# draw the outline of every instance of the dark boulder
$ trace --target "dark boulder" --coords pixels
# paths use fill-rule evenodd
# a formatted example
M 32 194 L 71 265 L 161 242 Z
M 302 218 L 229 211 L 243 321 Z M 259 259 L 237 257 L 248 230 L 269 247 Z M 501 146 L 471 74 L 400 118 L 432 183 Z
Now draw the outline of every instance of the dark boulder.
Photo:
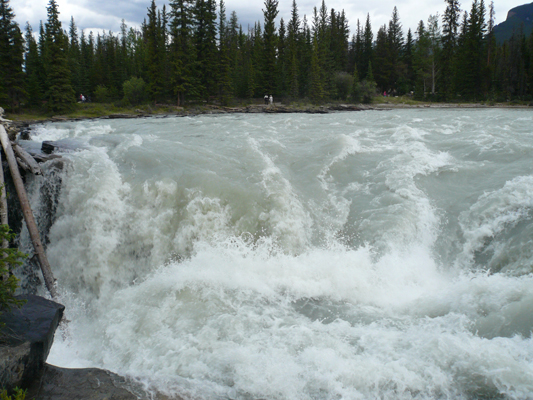
M 180 396 L 169 397 L 154 391 L 146 391 L 142 384 L 118 375 L 109 371 L 95 368 L 75 369 L 69 369 L 61 368 L 46 364 L 41 377 L 29 387 L 26 398 L 44 400 L 69 400 L 73 399 L 96 400 L 136 400 L 140 399 L 161 400 L 183 400 Z
M 53 342 L 54 334 L 63 315 L 64 306 L 34 295 L 22 295 L 17 298 L 28 301 L 22 307 L 0 315 L 0 322 L 5 324 L 0 333 L 0 386 L 9 390 L 17 386 L 22 387 L 27 386 L 41 373 Z
M 56 141 L 43 141 L 41 147 L 41 151 L 47 154 L 51 154 L 56 151 L 65 152 L 71 152 L 79 150 L 85 148 L 86 146 L 80 142 L 70 139 L 63 139 Z

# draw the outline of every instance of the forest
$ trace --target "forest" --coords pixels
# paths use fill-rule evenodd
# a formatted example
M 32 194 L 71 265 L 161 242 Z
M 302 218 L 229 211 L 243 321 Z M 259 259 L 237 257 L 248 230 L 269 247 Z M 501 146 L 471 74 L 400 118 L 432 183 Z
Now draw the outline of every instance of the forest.
M 86 100 L 105 103 L 115 102 L 131 105 L 146 103 L 182 105 L 197 102 L 228 105 L 260 98 L 269 93 L 282 102 L 303 101 L 318 104 L 330 101 L 370 102 L 375 94 L 407 95 L 419 100 L 446 102 L 485 101 L 500 102 L 533 100 L 533 34 L 528 37 L 519 29 L 505 42 L 498 44 L 494 36 L 494 3 L 486 6 L 483 0 L 474 0 L 468 10 L 462 10 L 458 0 L 445 0 L 442 14 L 430 15 L 426 21 L 420 21 L 414 32 L 409 28 L 405 34 L 396 6 L 392 11 L 390 21 L 373 32 L 369 14 L 364 22 L 357 20 L 355 32 L 350 32 L 349 23 L 343 10 L 328 9 L 324 0 L 311 16 L 299 16 L 297 2 L 293 0 L 290 15 L 278 20 L 278 0 L 264 0 L 263 19 L 244 31 L 235 12 L 227 14 L 224 1 L 208 0 L 169 0 L 169 7 L 158 8 L 153 0 L 147 9 L 147 14 L 140 28 L 128 27 L 123 21 L 119 32 L 92 33 L 79 30 L 73 18 L 67 30 L 61 25 L 57 1 L 49 0 L 46 20 L 36 33 L 28 23 L 23 32 L 14 19 L 15 13 L 7 0 L 0 0 L 0 105 L 12 112 L 28 109 L 44 110 L 51 113 L 69 111 L 83 95 Z

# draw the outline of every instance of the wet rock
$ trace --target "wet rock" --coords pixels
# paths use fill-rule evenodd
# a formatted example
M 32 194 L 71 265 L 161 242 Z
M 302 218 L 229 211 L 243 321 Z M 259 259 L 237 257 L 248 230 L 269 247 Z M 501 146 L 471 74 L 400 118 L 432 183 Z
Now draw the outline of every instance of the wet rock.
M 133 114 L 112 114 L 107 117 L 110 119 L 128 119 L 137 118 L 140 116 Z
M 69 369 L 61 368 L 47 364 L 39 380 L 35 381 L 28 389 L 27 398 L 34 398 L 42 400 L 69 400 L 73 399 L 96 400 L 126 400 L 149 399 L 160 400 L 171 399 L 163 395 L 156 393 L 152 393 L 145 391 L 141 385 L 111 372 L 104 370 L 94 368 L 80 369 Z M 180 397 L 172 397 L 173 400 L 184 400 Z
M 84 146 L 81 144 L 71 140 L 65 141 L 43 141 L 41 147 L 41 151 L 47 154 L 51 154 L 55 151 L 59 150 L 60 151 L 75 151 L 83 148 Z
M 54 334 L 63 315 L 64 306 L 34 295 L 22 295 L 17 298 L 27 300 L 25 305 L 18 309 L 14 309 L 10 312 L 0 315 L 0 322 L 5 324 L 0 334 L 0 386 L 9 390 L 17 386 L 22 387 L 27 386 L 41 373 L 53 342 Z

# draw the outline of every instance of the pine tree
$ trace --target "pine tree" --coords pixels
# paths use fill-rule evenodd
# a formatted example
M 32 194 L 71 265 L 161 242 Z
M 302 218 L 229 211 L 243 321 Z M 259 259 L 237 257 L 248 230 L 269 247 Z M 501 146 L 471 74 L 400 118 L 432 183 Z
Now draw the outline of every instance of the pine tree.
M 390 46 L 390 41 L 388 40 L 387 29 L 384 24 L 378 31 L 376 39 L 376 43 L 374 51 L 374 55 L 375 67 L 373 72 L 376 83 L 380 91 L 385 91 L 389 92 L 392 87 L 391 84 L 391 75 L 393 67 Z
M 353 76 L 352 74 L 353 80 L 353 86 L 351 92 L 351 97 L 353 102 L 357 103 L 361 102 L 361 98 L 360 81 L 358 73 L 357 65 L 355 63 L 354 67 Z
M 23 63 L 24 45 L 22 34 L 18 25 L 14 20 L 15 16 L 9 4 L 9 0 L 0 0 L 0 104 L 3 104 L 11 110 L 17 109 L 25 94 L 24 85 L 24 76 L 22 68 Z
M 221 104 L 226 105 L 228 104 L 232 92 L 230 76 L 230 60 L 229 51 L 230 45 L 226 17 L 225 5 L 223 0 L 221 0 L 219 7 L 219 59 L 218 94 Z
M 447 99 L 449 100 L 454 96 L 455 90 L 454 86 L 456 73 L 457 61 L 457 46 L 460 12 L 460 4 L 458 0 L 445 0 L 447 4 L 447 7 L 443 16 L 443 22 L 442 49 L 440 65 L 442 66 L 441 71 L 441 75 L 442 91 Z
M 484 38 L 486 29 L 485 16 L 485 11 L 484 0 L 474 0 L 470 13 L 462 30 L 462 40 L 461 53 L 459 59 L 458 73 L 461 84 L 458 87 L 465 98 L 471 100 L 480 99 L 484 91 L 482 85 L 483 68 L 486 63 L 485 56 L 485 43 Z
M 194 35 L 194 43 L 196 54 L 195 67 L 198 77 L 197 86 L 201 97 L 207 101 L 209 97 L 217 94 L 217 84 L 216 80 L 218 67 L 218 50 L 216 44 L 216 4 L 214 0 L 196 0 L 193 11 L 195 28 Z
M 370 20 L 369 14 L 368 13 L 362 38 L 363 39 L 362 48 L 362 53 L 361 60 L 363 68 L 361 72 L 363 77 L 368 80 L 369 71 L 368 70 L 368 65 L 372 62 L 373 54 L 373 35 Z
M 78 37 L 78 31 L 73 17 L 71 17 L 71 21 L 69 29 L 69 41 L 68 54 L 69 66 L 71 77 L 71 84 L 73 88 L 76 95 L 82 93 L 81 80 L 80 45 Z
M 38 51 L 37 43 L 34 38 L 32 29 L 30 24 L 27 22 L 25 39 L 26 43 L 25 63 L 24 63 L 26 75 L 26 87 L 28 103 L 31 106 L 36 106 L 40 104 L 43 94 L 41 84 L 41 72 L 43 68 Z
M 164 39 L 165 34 L 163 30 L 167 28 L 163 26 L 161 15 L 157 10 L 154 0 L 152 0 L 150 7 L 148 9 L 148 20 L 145 26 L 145 38 L 147 46 L 147 62 L 148 84 L 148 91 L 155 102 L 162 99 L 165 85 L 164 76 L 164 58 L 165 54 Z
M 170 80 L 174 93 L 177 98 L 177 105 L 183 105 L 187 93 L 192 97 L 200 97 L 196 90 L 197 86 L 195 85 L 192 72 L 194 68 L 195 60 L 195 52 L 192 43 L 193 5 L 192 0 L 170 0 L 170 18 L 171 56 L 171 76 Z
M 264 16 L 263 50 L 264 48 L 262 67 L 263 65 L 264 91 L 273 95 L 276 87 L 276 75 L 277 71 L 276 64 L 276 53 L 278 37 L 276 33 L 275 20 L 279 12 L 278 7 L 278 0 L 265 0 L 263 12 Z
M 323 84 L 323 73 L 320 67 L 319 50 L 318 42 L 315 37 L 313 40 L 313 49 L 311 61 L 310 74 L 310 97 L 313 102 L 317 104 L 323 101 L 325 96 Z
M 404 79 L 405 79 L 404 83 L 404 87 L 403 92 L 409 92 L 413 91 L 414 87 L 414 75 L 413 62 L 414 40 L 412 34 L 411 29 L 409 29 L 407 35 L 404 54 L 403 59 L 404 65 L 405 63 L 406 69 Z
M 387 34 L 390 54 L 389 56 L 391 67 L 389 78 L 388 85 L 393 91 L 397 90 L 399 82 L 401 76 L 405 74 L 405 67 L 402 61 L 404 44 L 402 28 L 399 18 L 398 8 L 394 7 L 392 16 L 388 28 Z
M 70 72 L 68 66 L 68 56 L 67 52 L 68 44 L 68 39 L 62 29 L 57 4 L 55 0 L 50 0 L 47 10 L 47 21 L 45 27 L 45 67 L 47 78 L 47 91 L 45 94 L 48 109 L 53 112 L 63 112 L 71 109 L 75 100 L 75 96 L 70 79 Z
M 299 71 L 297 59 L 298 57 L 298 43 L 300 39 L 300 23 L 296 1 L 293 0 L 291 11 L 291 18 L 288 24 L 288 36 L 287 41 L 288 43 L 287 56 L 289 64 L 289 96 L 292 98 L 298 98 L 299 92 Z
M 277 47 L 277 71 L 276 92 L 279 97 L 286 97 L 288 93 L 288 87 L 290 62 L 287 57 L 288 53 L 287 48 L 287 41 L 285 25 L 283 18 L 281 18 L 278 36 Z
M 490 92 L 490 97 L 494 97 L 494 91 L 493 84 L 495 68 L 494 59 L 495 54 L 497 45 L 494 33 L 494 17 L 495 19 L 494 3 L 492 0 L 489 9 L 489 19 L 488 23 L 486 40 L 487 44 L 486 47 L 487 51 L 486 64 L 483 79 L 483 86 L 488 94 Z

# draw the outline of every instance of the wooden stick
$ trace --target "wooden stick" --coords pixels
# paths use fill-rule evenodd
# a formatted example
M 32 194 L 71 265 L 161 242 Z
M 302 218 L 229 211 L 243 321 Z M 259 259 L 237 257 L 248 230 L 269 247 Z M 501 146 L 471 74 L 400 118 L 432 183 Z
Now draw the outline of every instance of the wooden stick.
M 5 186 L 3 167 L 1 160 L 0 161 L 0 223 L 3 225 L 8 225 L 8 215 L 7 200 Z
M 3 225 L 8 225 L 8 216 L 7 199 L 6 195 L 4 175 L 3 171 L 3 167 L 0 156 L 0 223 Z M 4 238 L 1 244 L 2 249 L 7 249 L 9 245 L 8 241 Z M 9 274 L 6 272 L 5 276 L 0 276 L 0 279 L 6 280 L 9 278 Z M 4 254 L 4 257 L 8 255 Z
M 54 282 L 55 281 L 42 244 L 39 233 L 27 196 L 14 153 L 4 127 L 0 125 L 0 140 L 4 149 L 16 190 L 23 212 L 24 217 L 35 251 L 37 255 L 46 286 L 51 295 L 52 299 L 56 299 L 58 297 Z

